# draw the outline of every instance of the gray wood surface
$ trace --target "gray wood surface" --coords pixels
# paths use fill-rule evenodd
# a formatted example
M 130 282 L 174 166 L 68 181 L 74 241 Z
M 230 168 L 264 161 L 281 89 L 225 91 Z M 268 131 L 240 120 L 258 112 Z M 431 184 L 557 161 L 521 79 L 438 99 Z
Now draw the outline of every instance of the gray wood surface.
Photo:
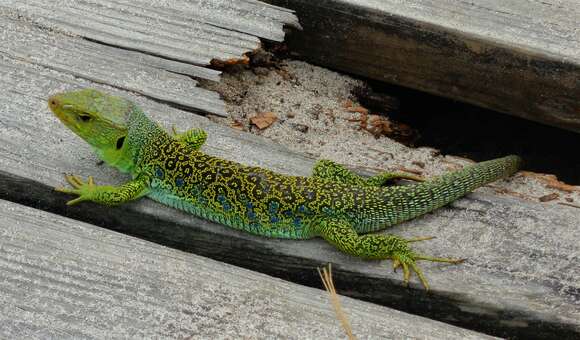
M 265 0 L 270 3 L 294 9 L 304 29 L 290 34 L 287 39 L 291 51 L 312 62 L 362 76 L 417 89 L 482 106 L 528 119 L 580 132 L 580 3 L 576 0 L 481 0 L 477 1 L 405 0 Z
M 39 65 L 86 79 L 143 94 L 151 98 L 189 109 L 226 116 L 224 104 L 217 93 L 196 86 L 197 82 L 189 76 L 208 78 L 219 82 L 219 71 L 160 58 L 137 52 L 124 50 L 37 28 L 27 23 L 0 16 L 0 53 L 12 58 Z
M 284 37 L 283 24 L 299 27 L 297 17 L 289 10 L 263 4 L 256 1 L 202 0 L 187 1 L 183 0 L 160 1 L 134 0 L 86 0 L 82 1 L 68 0 L 47 1 L 39 0 L 3 0 L 3 6 L 37 24 L 120 47 L 142 51 L 172 59 L 200 65 L 208 65 L 211 59 L 227 60 L 240 58 L 247 52 L 259 47 L 259 37 L 282 42 Z
M 468 262 L 458 267 L 426 263 L 422 265 L 434 291 L 426 295 L 415 279 L 409 289 L 401 287 L 401 274 L 392 272 L 389 261 L 364 261 L 341 254 L 322 240 L 295 241 L 266 239 L 238 232 L 182 213 L 146 199 L 116 208 L 110 208 L 89 204 L 67 207 L 65 203 L 70 197 L 53 191 L 52 187 L 64 184 L 63 174 L 93 175 L 98 183 L 115 184 L 127 178 L 98 162 L 88 146 L 62 126 L 46 107 L 47 96 L 61 90 L 90 86 L 125 95 L 140 103 L 152 118 L 168 128 L 174 124 L 183 129 L 195 126 L 208 130 L 209 138 L 204 150 L 210 154 L 295 175 L 309 175 L 313 161 L 258 137 L 213 124 L 203 117 L 62 73 L 0 55 L 0 146 L 0 197 L 72 217 L 177 248 L 305 284 L 321 286 L 315 267 L 328 262 L 335 263 L 335 281 L 341 293 L 432 318 L 498 335 L 525 338 L 555 337 L 571 339 L 580 335 L 580 282 L 580 236 L 579 230 L 580 208 L 550 206 L 476 193 L 428 216 L 391 228 L 389 232 L 407 236 L 436 235 L 437 239 L 415 245 L 418 251 L 435 256 L 466 257 Z
M 0 337 L 7 339 L 120 339 L 214 339 L 218 338 L 275 339 L 345 339 L 325 292 L 138 239 L 64 217 L 0 200 L 0 299 Z M 492 339 L 481 334 L 350 298 L 342 298 L 343 308 L 352 321 L 353 332 L 361 339 Z
M 260 38 L 281 41 L 284 37 L 283 25 L 299 27 L 296 16 L 289 10 L 250 0 L 234 2 L 221 0 L 203 1 L 131 1 L 125 0 L 103 1 L 80 1 L 4 0 L 0 4 L 0 53 L 10 57 L 68 73 L 78 77 L 139 93 L 159 101 L 188 110 L 199 111 L 223 116 L 227 115 L 223 102 L 216 93 L 197 87 L 197 82 L 192 77 L 218 81 L 220 72 L 206 67 L 214 59 L 221 60 L 242 59 L 244 54 L 260 47 Z

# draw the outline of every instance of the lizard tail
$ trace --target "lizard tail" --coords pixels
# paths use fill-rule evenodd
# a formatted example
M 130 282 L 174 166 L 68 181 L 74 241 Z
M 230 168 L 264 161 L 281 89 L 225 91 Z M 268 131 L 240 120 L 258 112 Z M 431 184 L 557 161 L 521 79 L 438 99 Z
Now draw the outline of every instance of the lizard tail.
M 520 157 L 515 155 L 508 156 L 478 163 L 467 166 L 462 169 L 455 171 L 449 173 L 420 184 L 413 190 L 417 196 L 427 196 L 430 200 L 430 205 L 420 214 L 428 212 L 443 206 L 461 197 L 477 188 L 500 179 L 508 177 L 514 174 L 519 168 L 522 161 Z
M 521 158 L 514 155 L 477 163 L 419 184 L 388 187 L 377 193 L 380 197 L 370 206 L 365 207 L 364 216 L 361 221 L 360 231 L 366 232 L 379 230 L 384 228 L 416 217 L 425 214 L 452 202 L 477 188 L 499 179 L 511 176 L 520 168 Z

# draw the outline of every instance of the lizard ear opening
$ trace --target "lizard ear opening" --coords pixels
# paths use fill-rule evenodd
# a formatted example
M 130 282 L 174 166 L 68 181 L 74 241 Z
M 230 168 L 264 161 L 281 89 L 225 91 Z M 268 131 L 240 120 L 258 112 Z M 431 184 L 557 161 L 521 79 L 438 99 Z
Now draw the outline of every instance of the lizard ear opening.
M 126 137 L 127 136 L 123 136 L 119 138 L 116 143 L 116 149 L 119 150 L 122 148 Z

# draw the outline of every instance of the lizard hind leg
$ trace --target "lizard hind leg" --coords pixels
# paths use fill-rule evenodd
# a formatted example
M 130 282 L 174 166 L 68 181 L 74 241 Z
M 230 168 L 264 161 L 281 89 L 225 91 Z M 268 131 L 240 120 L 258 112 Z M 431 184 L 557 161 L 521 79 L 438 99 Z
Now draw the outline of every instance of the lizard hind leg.
M 318 160 L 314 166 L 313 170 L 312 177 L 316 178 L 323 179 L 346 184 L 357 185 L 365 185 L 365 178 L 356 174 L 348 169 L 342 165 L 329 160 Z
M 359 175 L 348 169 L 342 165 L 329 160 L 320 160 L 314 165 L 312 177 L 317 178 L 324 179 L 346 184 L 362 186 L 384 186 L 391 181 L 399 179 L 403 179 L 417 181 L 422 181 L 425 180 L 421 177 L 414 175 L 402 173 L 396 173 L 386 172 L 367 178 Z
M 427 280 L 421 269 L 416 263 L 417 260 L 423 260 L 436 262 L 459 263 L 463 261 L 462 259 L 451 259 L 430 257 L 417 254 L 410 249 L 409 243 L 429 239 L 427 238 L 419 238 L 407 240 L 395 235 L 381 234 L 373 234 L 359 235 L 354 229 L 351 223 L 343 219 L 337 218 L 320 219 L 314 226 L 315 233 L 323 238 L 341 251 L 354 256 L 369 259 L 389 259 L 393 260 L 393 268 L 396 269 L 401 266 L 403 270 L 403 282 L 407 285 L 410 279 L 411 273 L 415 272 L 425 289 L 429 291 L 429 285 Z
M 172 130 L 173 134 L 173 138 L 190 146 L 197 150 L 199 150 L 204 143 L 207 139 L 207 134 L 203 129 L 195 128 L 188 130 L 183 133 L 178 133 L 173 125 Z

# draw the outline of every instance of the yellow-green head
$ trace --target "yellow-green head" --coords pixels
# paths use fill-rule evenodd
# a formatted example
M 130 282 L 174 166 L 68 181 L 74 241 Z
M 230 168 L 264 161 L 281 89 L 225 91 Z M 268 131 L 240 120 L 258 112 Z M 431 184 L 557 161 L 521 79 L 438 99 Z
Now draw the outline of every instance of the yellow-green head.
M 102 159 L 109 164 L 125 171 L 130 171 L 132 164 L 129 153 L 126 148 L 126 138 L 128 134 L 129 120 L 133 111 L 137 109 L 133 103 L 123 98 L 109 95 L 93 89 L 82 89 L 84 90 L 73 91 L 56 94 L 49 98 L 48 104 L 52 112 L 60 119 L 62 123 L 92 146 Z

